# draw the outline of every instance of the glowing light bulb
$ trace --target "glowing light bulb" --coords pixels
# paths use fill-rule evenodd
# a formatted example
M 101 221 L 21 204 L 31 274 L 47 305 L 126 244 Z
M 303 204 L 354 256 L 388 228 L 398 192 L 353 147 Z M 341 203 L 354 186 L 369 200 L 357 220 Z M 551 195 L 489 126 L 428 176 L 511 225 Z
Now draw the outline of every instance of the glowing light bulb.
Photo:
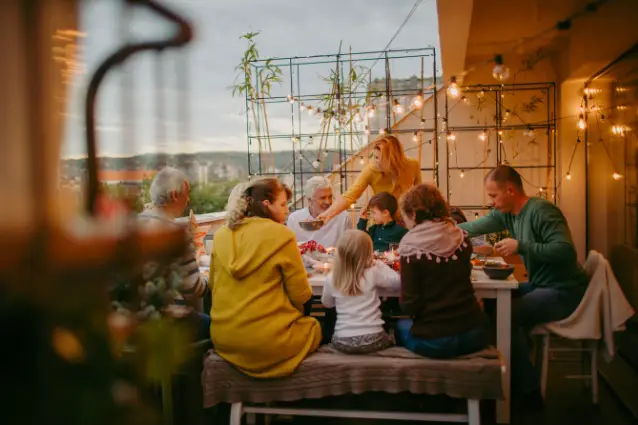
M 456 140 L 456 135 L 454 133 L 448 132 L 447 135 L 447 140 L 452 142 Z
M 413 142 L 418 142 L 418 132 L 415 131 L 413 134 L 413 139 L 412 137 Z
M 623 178 L 624 177 L 620 174 L 616 172 L 615 171 L 612 175 L 612 178 L 617 181 Z
M 314 160 L 312 164 L 313 168 L 315 168 L 315 169 L 319 167 L 320 163 L 318 160 Z
M 368 117 L 372 118 L 373 117 L 375 116 L 376 111 L 376 107 L 373 105 L 372 105 L 368 107 Z
M 312 145 L 314 142 L 313 137 L 311 136 L 309 136 L 308 143 L 308 145 Z
M 359 109 L 356 109 L 354 118 L 355 122 L 360 123 L 364 120 L 360 114 L 360 113 Z
M 366 124 L 364 131 L 365 134 L 368 135 L 370 134 L 370 130 L 368 126 Z
M 394 112 L 398 114 L 402 114 L 404 112 L 404 108 L 395 98 L 393 108 Z
M 499 136 L 502 136 L 503 134 L 503 130 L 499 130 L 498 133 Z
M 465 96 L 462 96 L 462 100 L 465 105 L 469 105 L 470 103 L 469 99 Z
M 508 79 L 510 74 L 510 69 L 503 64 L 503 60 L 502 55 L 496 55 L 494 59 L 495 65 L 493 69 L 492 75 L 497 81 L 502 82 Z
M 461 170 L 460 177 L 460 178 L 464 178 L 465 175 L 463 170 Z
M 381 128 L 383 129 L 379 129 L 379 134 L 381 135 L 385 135 L 387 132 L 385 128 Z
M 580 114 L 579 116 L 578 123 L 578 127 L 580 130 L 584 130 L 587 126 L 585 121 L 584 118 L 583 114 Z
M 474 215 L 476 220 L 477 219 L 479 218 L 479 214 L 477 211 Z
M 568 172 L 565 177 L 566 177 L 567 180 L 571 180 L 572 178 L 571 174 Z
M 364 158 L 362 155 L 360 158 L 360 161 L 359 161 L 362 166 L 365 162 L 364 159 Z
M 313 112 L 313 107 L 309 105 L 307 107 L 308 115 L 311 116 L 312 116 L 314 111 Z
M 487 139 L 487 133 L 484 131 L 483 131 L 479 134 L 478 138 L 483 142 L 485 142 Z
M 416 109 L 420 109 L 423 105 L 423 97 L 419 94 L 413 99 L 412 103 L 413 105 Z
M 482 99 L 485 95 L 485 94 L 484 90 L 482 90 L 477 94 L 477 98 L 480 99 Z
M 422 128 L 426 127 L 425 126 L 426 121 L 425 119 L 421 119 L 420 122 L 421 129 Z
M 511 115 L 511 111 L 508 109 L 506 109 L 503 115 L 503 116 L 502 120 L 504 124 L 509 119 Z
M 295 103 L 295 99 L 293 95 L 291 94 L 290 93 L 287 97 L 288 102 L 291 104 Z
M 355 206 L 355 204 L 351 204 L 350 207 L 350 209 L 355 209 L 356 204 Z
M 456 78 L 457 77 L 453 76 L 450 79 L 450 84 L 448 85 L 447 92 L 448 96 L 452 98 L 458 98 L 460 94 L 460 89 L 457 84 L 456 82 Z

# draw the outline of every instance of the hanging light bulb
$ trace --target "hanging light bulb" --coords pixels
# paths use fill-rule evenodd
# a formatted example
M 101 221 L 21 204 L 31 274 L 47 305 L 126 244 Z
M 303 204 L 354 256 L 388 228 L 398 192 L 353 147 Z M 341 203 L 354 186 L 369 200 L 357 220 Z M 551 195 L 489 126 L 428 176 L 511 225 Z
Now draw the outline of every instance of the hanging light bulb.
M 503 115 L 502 122 L 503 120 L 503 124 L 504 123 L 509 120 L 509 119 L 511 116 L 511 111 L 508 109 L 506 109 Z
M 465 105 L 469 105 L 470 103 L 469 99 L 465 96 L 462 96 L 462 100 Z
M 477 94 L 477 98 L 480 99 L 482 99 L 485 95 L 485 94 L 484 90 L 480 89 L 482 90 Z
M 421 119 L 420 122 L 421 129 L 422 128 L 426 127 L 425 126 L 426 121 L 425 119 Z
M 493 69 L 492 75 L 497 81 L 502 82 L 508 79 L 510 74 L 510 69 L 503 64 L 503 56 L 499 54 L 494 57 L 494 61 L 495 65 Z
M 534 130 L 530 127 L 527 127 L 529 128 L 525 131 L 524 135 L 531 138 L 534 138 L 535 134 Z
M 423 97 L 421 93 L 420 93 L 416 95 L 412 101 L 413 106 L 417 109 L 420 109 L 423 105 Z
M 612 178 L 617 181 L 623 178 L 624 177 L 620 174 L 616 172 L 615 171 L 612 175 Z
M 356 108 L 354 118 L 355 122 L 360 123 L 364 120 L 363 119 L 360 113 L 360 110 Z
M 380 130 L 379 128 L 379 134 L 381 135 L 385 135 L 387 132 L 385 128 L 381 128 Z
M 460 178 L 464 178 L 465 175 L 463 170 L 461 170 L 460 174 Z
M 312 164 L 313 168 L 315 168 L 315 169 L 319 167 L 320 163 L 318 160 L 314 160 Z
M 314 111 L 313 112 L 313 107 L 310 105 L 307 106 L 308 115 L 311 116 L 313 115 Z
M 370 131 L 369 126 L 366 125 L 364 129 L 364 133 L 367 135 L 371 134 L 370 133 Z
M 478 137 L 480 141 L 485 142 L 487 139 L 487 133 L 484 131 L 482 131 L 479 135 Z
M 587 126 L 584 117 L 585 116 L 581 113 L 579 116 L 578 123 L 578 127 L 580 130 L 584 130 Z
M 447 134 L 447 140 L 451 142 L 454 142 L 456 140 L 456 136 L 455 134 L 448 131 Z
M 414 143 L 418 142 L 418 133 L 416 130 L 413 134 L 413 138 L 412 139 Z
M 569 173 L 571 172 L 567 172 L 566 176 L 565 176 L 567 180 L 571 180 L 572 178 L 571 174 Z
M 450 79 L 450 84 L 449 84 L 447 89 L 447 93 L 451 98 L 455 98 L 459 97 L 460 93 L 460 89 L 457 84 L 456 82 L 456 78 L 457 77 L 453 76 Z
M 360 161 L 359 161 L 361 165 L 364 165 L 365 161 L 363 156 L 361 156 L 360 159 Z
M 369 105 L 367 113 L 368 113 L 368 117 L 373 118 L 375 115 L 376 111 L 376 107 L 373 105 Z
M 404 111 L 404 107 L 399 103 L 397 99 L 394 99 L 393 104 L 393 108 L 394 112 L 398 114 L 402 114 Z
M 288 102 L 291 104 L 295 103 L 295 99 L 293 95 L 291 94 L 290 93 L 287 97 Z
M 308 145 L 312 145 L 314 143 L 313 136 L 309 136 L 308 141 Z
M 474 215 L 475 219 L 478 219 L 479 217 L 479 213 L 477 212 L 476 211 Z

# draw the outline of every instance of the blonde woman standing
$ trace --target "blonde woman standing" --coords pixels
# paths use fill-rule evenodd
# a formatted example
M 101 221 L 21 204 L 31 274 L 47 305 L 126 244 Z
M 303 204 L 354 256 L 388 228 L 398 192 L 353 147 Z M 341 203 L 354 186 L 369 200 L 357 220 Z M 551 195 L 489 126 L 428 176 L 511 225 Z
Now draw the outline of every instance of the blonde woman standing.
M 305 357 L 318 348 L 322 335 L 320 324 L 315 318 L 304 316 L 304 304 L 313 296 L 293 232 L 283 225 L 288 213 L 288 203 L 293 193 L 275 178 L 264 178 L 243 184 L 234 190 L 229 200 L 226 224 L 215 233 L 211 264 L 210 284 L 212 293 L 211 324 L 211 338 L 218 354 L 245 374 L 258 378 L 273 378 L 292 374 Z
M 337 242 L 336 257 L 332 272 L 327 278 L 323 288 L 322 303 L 329 308 L 336 307 L 337 317 L 332 343 L 338 350 L 352 354 L 359 354 L 375 352 L 386 348 L 392 345 L 383 328 L 384 323 L 380 308 L 379 288 L 398 291 L 400 286 L 400 276 L 384 263 L 374 260 L 372 241 L 366 233 L 358 230 L 350 230 L 345 232 Z
M 326 222 L 345 210 L 362 196 L 369 186 L 375 195 L 386 191 L 398 199 L 413 186 L 421 183 L 421 172 L 419 162 L 414 159 L 406 157 L 403 147 L 400 142 L 395 136 L 388 135 L 380 138 L 375 143 L 373 151 L 374 155 L 374 162 L 366 166 L 361 172 L 352 186 L 334 202 L 330 208 L 317 217 Z

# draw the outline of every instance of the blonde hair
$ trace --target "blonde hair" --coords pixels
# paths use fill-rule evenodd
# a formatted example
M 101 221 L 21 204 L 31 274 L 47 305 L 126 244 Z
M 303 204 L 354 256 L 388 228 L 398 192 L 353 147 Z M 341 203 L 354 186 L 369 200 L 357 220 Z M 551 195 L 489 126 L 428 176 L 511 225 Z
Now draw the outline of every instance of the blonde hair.
M 391 175 L 395 179 L 401 174 L 406 172 L 407 168 L 406 166 L 407 160 L 403 147 L 397 137 L 390 135 L 386 135 L 377 140 L 373 149 L 379 150 L 381 154 L 381 161 L 383 165 L 381 169 L 382 173 Z
M 336 258 L 333 267 L 333 285 L 336 290 L 347 296 L 357 296 L 363 294 L 363 290 L 361 286 L 361 281 L 367 269 L 372 266 L 373 254 L 373 246 L 371 238 L 365 232 L 358 230 L 347 230 L 338 240 L 336 246 Z
M 239 184 L 231 191 L 226 209 L 227 211 L 225 223 L 231 230 L 235 229 L 242 224 L 245 218 L 252 217 L 259 217 L 272 219 L 271 215 L 267 208 L 263 205 L 263 201 L 267 200 L 274 203 L 276 197 L 284 190 L 288 201 L 292 198 L 292 193 L 290 189 L 276 178 L 259 177 Z

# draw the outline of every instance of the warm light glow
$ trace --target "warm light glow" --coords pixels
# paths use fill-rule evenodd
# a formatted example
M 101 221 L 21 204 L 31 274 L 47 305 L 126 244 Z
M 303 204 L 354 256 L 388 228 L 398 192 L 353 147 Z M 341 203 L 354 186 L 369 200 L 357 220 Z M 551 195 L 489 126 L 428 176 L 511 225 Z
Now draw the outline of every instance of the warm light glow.
M 625 128 L 623 126 L 619 125 L 615 125 L 613 126 L 612 127 L 612 132 L 614 135 L 623 136 L 625 132 Z
M 456 140 L 456 135 L 454 133 L 448 132 L 447 135 L 447 140 L 452 142 Z
M 295 99 L 293 95 L 291 94 L 290 93 L 287 97 L 289 103 L 291 104 L 295 103 Z
M 402 114 L 405 111 L 403 105 L 401 105 L 395 98 L 393 108 L 394 112 L 398 114 Z
M 578 127 L 580 130 L 584 130 L 587 126 L 587 125 L 584 118 L 583 114 L 580 114 L 579 116 L 578 123 Z
M 415 131 L 413 134 L 413 138 L 411 139 L 415 142 L 418 142 L 418 132 Z
M 461 170 L 460 177 L 460 178 L 464 178 L 465 175 L 463 170 Z
M 508 109 L 506 109 L 505 113 L 503 115 L 503 122 L 505 122 L 509 119 L 511 115 L 511 111 Z
M 462 100 L 464 104 L 469 105 L 470 103 L 469 99 L 465 96 L 462 96 Z
M 362 166 L 365 162 L 364 158 L 362 155 L 360 158 L 360 163 Z
M 503 134 L 503 130 L 499 130 L 498 133 L 499 136 L 502 136 Z
M 366 124 L 364 131 L 365 134 L 368 135 L 370 134 L 370 130 L 368 126 Z
M 318 160 L 314 160 L 316 161 L 313 161 L 312 165 L 315 169 L 319 167 L 320 163 Z
M 422 128 L 426 127 L 425 126 L 426 121 L 425 119 L 421 119 L 420 122 L 421 129 Z
M 382 128 L 383 129 L 379 129 L 379 134 L 381 135 L 385 135 L 386 133 L 386 129 Z
M 485 142 L 487 140 L 488 136 L 486 132 L 484 131 L 483 131 L 479 134 L 478 138 L 483 142 Z
M 313 107 L 309 105 L 307 107 L 308 115 L 311 116 L 313 115 Z
M 570 173 L 568 172 L 565 177 L 566 177 L 567 180 L 571 180 L 572 177 Z
M 456 81 L 456 77 L 452 76 L 450 80 L 450 84 L 448 85 L 447 92 L 448 96 L 452 98 L 458 98 L 460 95 L 460 89 L 457 84 Z
M 354 119 L 356 123 L 361 123 L 363 120 L 362 115 L 361 117 L 360 112 L 358 108 L 355 112 Z
M 373 118 L 375 115 L 376 111 L 376 107 L 373 105 L 372 105 L 368 107 L 368 117 Z
M 480 99 L 482 99 L 485 95 L 485 94 L 484 90 L 482 90 L 477 94 L 477 98 Z
M 420 95 L 416 95 L 412 102 L 412 103 L 416 109 L 420 109 L 423 105 L 423 97 Z
M 613 179 L 615 180 L 619 180 L 623 178 L 624 177 L 620 174 L 616 172 L 614 172 L 612 176 Z

